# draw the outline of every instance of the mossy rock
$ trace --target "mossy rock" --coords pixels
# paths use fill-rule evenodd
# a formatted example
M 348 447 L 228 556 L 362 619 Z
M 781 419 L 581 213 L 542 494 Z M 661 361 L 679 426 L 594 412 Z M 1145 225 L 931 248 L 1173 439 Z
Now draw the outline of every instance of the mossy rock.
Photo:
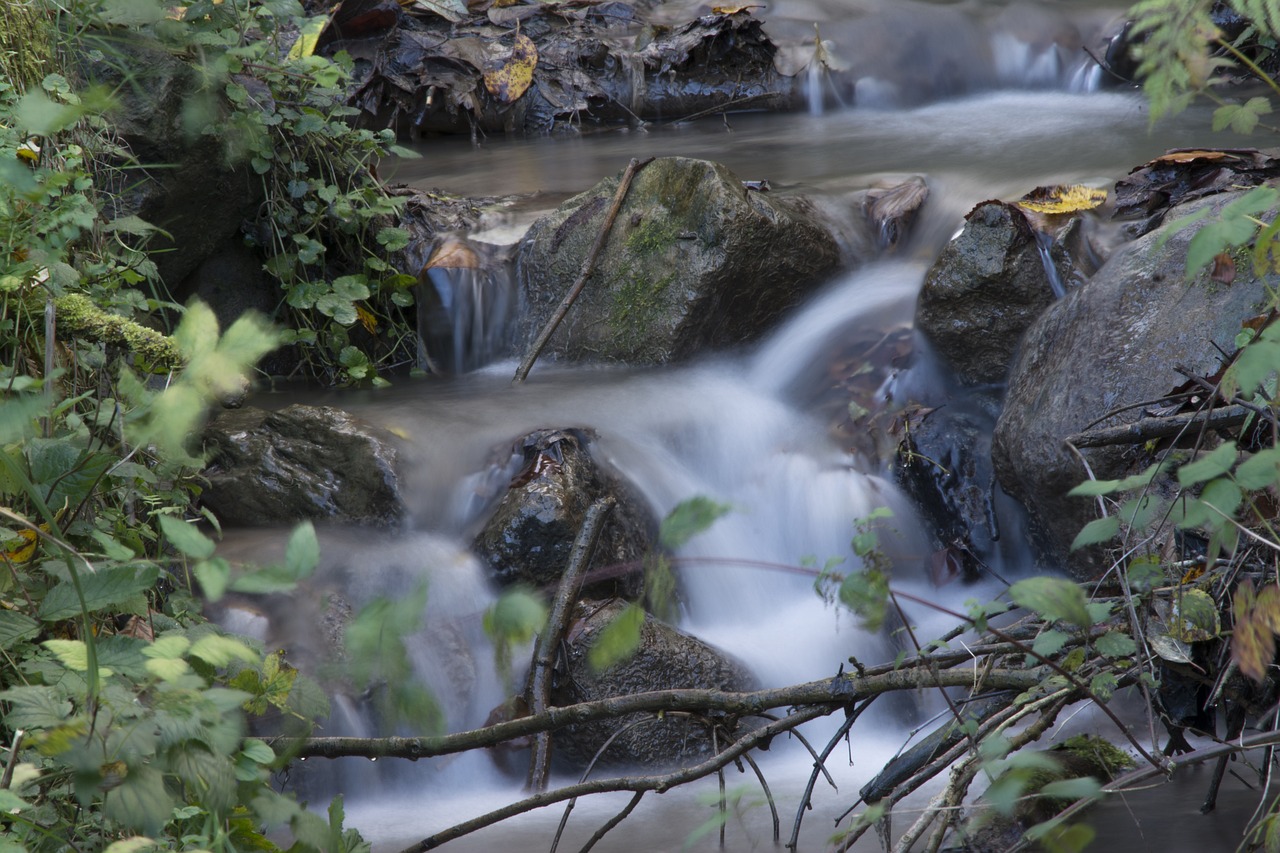
M 837 244 L 806 201 L 747 190 L 740 179 L 722 164 L 686 158 L 661 158 L 646 165 L 636 176 L 586 286 L 553 337 L 546 352 L 568 359 L 660 364 L 755 340 L 835 272 L 840 260 Z M 611 177 L 565 203 L 533 225 L 519 249 L 518 269 L 528 308 L 523 329 L 527 341 L 534 339 L 580 273 L 590 248 L 601 231 L 620 179 Z

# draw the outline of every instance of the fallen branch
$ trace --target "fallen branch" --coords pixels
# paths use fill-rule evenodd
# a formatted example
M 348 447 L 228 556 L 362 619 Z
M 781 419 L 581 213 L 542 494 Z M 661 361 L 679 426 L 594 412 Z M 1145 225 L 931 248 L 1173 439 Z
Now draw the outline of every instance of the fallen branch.
M 1243 423 L 1251 413 L 1240 406 L 1225 406 L 1206 411 L 1178 414 L 1162 417 L 1143 418 L 1126 425 L 1091 430 L 1067 436 L 1065 441 L 1078 448 L 1096 447 L 1120 444 L 1138 444 L 1154 439 L 1171 437 L 1190 429 L 1215 429 L 1237 426 Z
M 726 749 L 699 764 L 665 774 L 631 777 L 621 777 L 579 783 L 553 791 L 542 792 L 445 830 L 404 849 L 401 853 L 421 853 L 478 830 L 531 810 L 588 794 L 621 791 L 643 792 L 654 791 L 661 793 L 672 788 L 704 777 L 721 769 L 761 743 L 811 720 L 830 713 L 831 708 L 811 707 L 794 712 L 781 720 L 750 731 L 734 742 Z
M 618 187 L 600 232 L 590 249 L 578 277 L 538 336 L 528 353 L 517 369 L 513 381 L 517 383 L 524 381 L 534 364 L 583 288 L 594 267 L 618 214 L 634 176 L 654 158 L 642 159 L 632 158 L 621 176 Z
M 740 716 L 757 716 L 770 709 L 795 706 L 821 706 L 822 715 L 881 693 L 930 687 L 971 687 L 975 681 L 974 669 L 950 669 L 933 672 L 922 666 L 860 677 L 849 674 L 787 687 L 748 692 L 730 692 L 706 689 L 676 689 L 641 693 L 552 708 L 543 713 L 449 735 L 430 737 L 386 737 L 382 738 L 330 737 L 311 738 L 277 737 L 267 741 L 278 751 L 298 758 L 383 757 L 415 759 L 454 754 L 569 726 L 636 712 L 680 711 L 693 712 L 717 711 Z M 984 676 L 984 689 L 1027 690 L 1039 684 L 1045 675 L 1042 667 L 1030 669 L 998 669 Z
M 572 611 L 605 521 L 615 502 L 612 497 L 596 501 L 589 507 L 582 526 L 573 544 L 569 562 L 560 582 L 547 623 L 537 640 L 527 694 L 528 707 L 531 714 L 539 715 L 548 709 L 552 672 L 557 649 L 565 632 Z M 535 734 L 531 751 L 528 786 L 533 791 L 545 790 L 550 767 L 551 740 L 549 730 Z

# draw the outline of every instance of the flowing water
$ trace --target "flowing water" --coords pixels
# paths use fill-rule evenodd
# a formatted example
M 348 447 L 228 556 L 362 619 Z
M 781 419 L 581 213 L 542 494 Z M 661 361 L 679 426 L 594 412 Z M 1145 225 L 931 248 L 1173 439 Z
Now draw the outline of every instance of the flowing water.
M 881 43 L 879 65 L 855 80 L 856 108 L 835 111 L 815 92 L 808 115 L 744 115 L 537 139 L 435 140 L 422 146 L 422 160 L 401 162 L 394 178 L 460 195 L 522 198 L 491 211 L 475 242 L 510 243 L 538 213 L 618 170 L 632 157 L 679 155 L 719 160 L 745 179 L 768 179 L 775 192 L 805 192 L 835 219 L 853 221 L 852 196 L 887 177 L 923 175 L 931 194 L 909 240 L 890 257 L 878 257 L 849 230 L 846 249 L 855 264 L 755 348 L 676 367 L 640 370 L 566 367 L 540 362 L 526 383 L 512 387 L 513 356 L 480 366 L 495 351 L 493 320 L 465 300 L 486 287 L 444 272 L 433 277 L 436 298 L 456 308 L 449 358 L 462 375 L 399 384 L 386 392 L 325 396 L 404 437 L 403 486 L 414 513 L 407 530 L 396 535 L 324 531 L 326 578 L 356 604 L 374 595 L 398 595 L 423 577 L 431 584 L 426 628 L 415 641 L 415 666 L 439 699 L 451 730 L 478 726 L 507 693 L 479 624 L 494 595 L 465 546 L 493 495 L 504 485 L 512 441 L 539 427 L 589 427 L 600 436 L 594 448 L 633 481 L 659 514 L 697 494 L 732 504 L 734 510 L 681 552 L 682 628 L 739 656 L 767 687 L 834 675 L 851 654 L 868 661 L 892 657 L 893 645 L 816 596 L 811 575 L 781 568 L 834 557 L 856 566 L 850 547 L 855 521 L 881 505 L 894 508 L 893 534 L 886 542 L 899 586 L 952 604 L 998 593 L 996 582 L 934 589 L 925 577 L 926 542 L 911 511 L 878 463 L 838 443 L 798 389 L 821 383 L 833 343 L 860 330 L 900 328 L 910 323 L 917 291 L 930 263 L 974 204 L 988 198 L 1014 199 L 1038 185 L 1075 182 L 1104 187 L 1166 148 L 1207 144 L 1208 115 L 1193 111 L 1150 132 L 1145 102 L 1135 93 L 1086 91 L 1097 79 L 1070 38 L 1054 36 L 1065 17 L 1044 18 L 1041 6 L 909 4 L 937 19 L 912 18 L 910 38 L 935 39 L 917 58 Z M 399 849 L 440 829 L 523 797 L 522 779 L 504 776 L 479 754 L 414 764 L 344 760 L 327 783 L 346 793 L 348 820 L 385 851 Z M 839 791 L 820 783 L 798 849 L 823 850 L 837 816 L 853 803 L 857 790 L 903 742 L 911 726 L 889 715 L 855 726 L 852 745 L 829 763 Z M 708 816 L 713 780 L 648 798 L 597 850 L 679 850 Z M 447 850 L 548 850 L 562 810 L 553 806 L 460 840 Z M 776 743 L 761 763 L 780 806 L 785 840 L 812 763 L 794 741 Z M 729 850 L 771 850 L 768 813 L 753 778 L 730 771 L 729 790 L 745 792 L 728 828 Z M 949 388 L 921 351 L 912 366 L 887 379 L 879 400 L 946 402 Z M 630 797 L 610 794 L 578 803 L 560 849 L 575 850 Z M 1006 578 L 1032 569 L 1011 518 L 997 566 Z M 939 78 L 959 66 L 941 61 L 956 50 L 973 50 L 964 90 L 988 90 L 951 98 Z M 343 697 L 326 733 L 368 733 L 356 700 Z M 854 41 L 844 18 L 814 4 L 823 39 Z M 1112 13 L 1086 4 L 1042 4 L 1057 13 L 1074 7 L 1078 34 Z M 864 22 L 900 21 L 893 6 L 850 3 Z M 928 637 L 950 625 L 921 610 L 910 614 Z M 804 730 L 819 746 L 835 724 L 821 720 Z M 1212 826 L 1201 849 L 1221 849 L 1222 828 Z M 807 7 L 794 3 L 782 24 L 804 21 Z M 690 849 L 714 850 L 714 832 Z M 1151 841 L 1135 817 L 1139 848 Z M 981 50 L 968 43 L 990 29 Z M 293 622 L 307 621 L 295 600 Z M 483 352 L 463 342 L 485 340 Z

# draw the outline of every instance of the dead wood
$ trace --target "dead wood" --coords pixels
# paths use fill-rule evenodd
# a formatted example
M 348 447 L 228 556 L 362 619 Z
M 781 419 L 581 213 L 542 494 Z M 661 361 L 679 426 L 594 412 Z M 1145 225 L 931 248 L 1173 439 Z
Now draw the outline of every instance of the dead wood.
M 581 529 L 573 544 L 569 563 L 559 585 L 547 623 L 537 640 L 527 693 L 527 702 L 531 714 L 541 714 L 548 709 L 552 673 L 557 650 L 566 630 L 570 614 L 576 601 L 606 518 L 616 502 L 611 498 L 605 498 L 594 502 L 587 512 Z M 545 790 L 549 773 L 551 744 L 550 731 L 542 731 L 535 735 L 531 752 L 528 786 L 533 791 Z
M 1096 429 L 1070 435 L 1064 440 L 1077 448 L 1095 447 L 1122 444 L 1138 444 L 1155 439 L 1172 437 L 1190 429 L 1215 429 L 1239 426 L 1252 414 L 1241 406 L 1226 406 L 1203 412 L 1182 413 L 1163 417 L 1146 417 L 1126 425 Z

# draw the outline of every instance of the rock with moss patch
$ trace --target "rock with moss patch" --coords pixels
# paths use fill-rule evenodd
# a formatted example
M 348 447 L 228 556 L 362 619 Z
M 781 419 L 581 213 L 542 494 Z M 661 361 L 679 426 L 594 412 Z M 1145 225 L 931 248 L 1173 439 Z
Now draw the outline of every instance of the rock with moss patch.
M 546 353 L 573 360 L 619 361 L 636 364 L 665 363 L 757 339 L 835 271 L 840 259 L 837 244 L 807 201 L 747 190 L 740 179 L 722 164 L 686 158 L 661 158 L 646 165 L 636 176 L 586 286 L 551 341 Z M 582 270 L 585 257 L 601 231 L 619 179 L 609 178 L 570 200 L 532 226 L 519 250 L 518 271 L 527 302 L 524 333 L 529 342 L 536 336 Z

